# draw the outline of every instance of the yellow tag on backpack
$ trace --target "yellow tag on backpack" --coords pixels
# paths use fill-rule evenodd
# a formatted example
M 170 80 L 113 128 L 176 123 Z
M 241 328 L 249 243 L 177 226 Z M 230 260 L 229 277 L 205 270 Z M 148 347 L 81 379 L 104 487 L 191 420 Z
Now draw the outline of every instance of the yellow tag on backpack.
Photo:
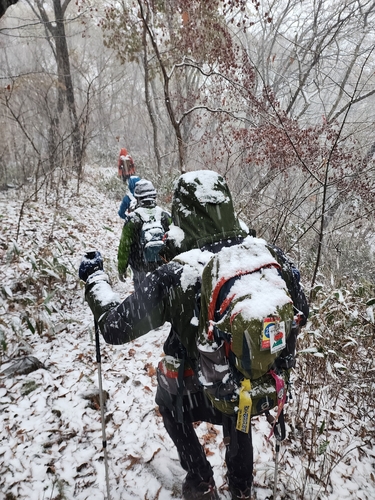
M 239 407 L 237 419 L 236 429 L 241 432 L 248 434 L 250 429 L 251 410 L 252 406 L 252 401 L 250 393 L 251 387 L 251 383 L 249 379 L 245 379 L 241 381 L 241 386 L 239 396 Z

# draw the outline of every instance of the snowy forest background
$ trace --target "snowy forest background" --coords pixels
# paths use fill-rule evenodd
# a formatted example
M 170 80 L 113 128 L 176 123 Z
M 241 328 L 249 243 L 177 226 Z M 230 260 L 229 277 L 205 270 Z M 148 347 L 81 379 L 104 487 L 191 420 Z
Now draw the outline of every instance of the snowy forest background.
M 299 341 L 299 360 L 295 375 L 295 399 L 288 412 L 289 442 L 284 458 L 283 498 L 374 498 L 374 302 L 375 104 L 374 41 L 375 1 L 276 1 L 272 2 L 171 0 L 106 2 L 78 0 L 21 0 L 0 18 L 1 106 L 0 178 L 1 226 L 0 314 L 1 372 L 20 356 L 38 354 L 55 376 L 54 388 L 68 379 L 56 367 L 65 355 L 67 338 L 85 339 L 94 360 L 88 329 L 91 321 L 83 301 L 76 270 L 83 251 L 94 246 L 102 248 L 112 280 L 122 295 L 131 291 L 116 281 L 116 252 L 122 224 L 116 212 L 125 187 L 116 176 L 118 151 L 125 146 L 134 159 L 138 174 L 153 181 L 159 192 L 159 204 L 170 207 L 173 180 L 183 171 L 205 168 L 216 170 L 228 180 L 239 216 L 262 237 L 284 249 L 298 264 L 311 306 L 311 318 Z M 43 394 L 53 420 L 62 409 L 53 406 L 43 369 L 29 374 L 0 378 L 2 437 L 0 445 L 0 499 L 33 498 L 27 488 L 35 471 L 23 462 L 24 475 L 17 470 L 17 449 L 35 458 L 41 453 L 33 447 L 39 423 L 21 431 L 26 402 Z M 84 480 L 61 475 L 54 459 L 38 480 L 43 487 L 33 487 L 34 498 L 94 498 L 92 489 Z M 80 442 L 82 430 L 67 420 L 53 422 L 70 444 Z M 87 473 L 100 492 L 100 443 L 100 435 L 94 439 L 98 454 L 80 463 L 99 463 Z M 272 481 L 265 477 L 256 498 L 271 498 Z M 142 489 L 139 498 L 171 498 L 157 488 L 154 492 Z M 128 472 L 139 465 L 127 448 L 123 460 Z M 95 381 L 95 362 L 86 364 L 81 377 Z M 151 360 L 145 372 L 151 382 L 142 384 L 153 393 Z M 124 351 L 116 350 L 117 376 L 123 378 L 118 359 Z M 84 348 L 71 365 L 87 359 Z M 100 415 L 91 408 L 88 417 L 98 423 Z M 172 498 L 178 498 L 178 490 L 170 487 Z M 109 404 L 117 412 L 115 394 Z

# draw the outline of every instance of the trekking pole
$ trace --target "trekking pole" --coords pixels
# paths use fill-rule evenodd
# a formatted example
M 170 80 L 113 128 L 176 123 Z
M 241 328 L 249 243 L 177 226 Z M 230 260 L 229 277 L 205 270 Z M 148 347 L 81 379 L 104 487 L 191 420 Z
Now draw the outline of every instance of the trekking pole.
M 277 490 L 277 485 L 278 467 L 278 463 L 280 447 L 280 441 L 277 440 L 277 438 L 276 438 L 276 442 L 275 449 L 276 453 L 275 454 L 275 462 L 274 481 L 273 496 L 273 500 L 276 500 Z
M 102 386 L 101 363 L 100 341 L 99 332 L 99 327 L 97 322 L 95 319 L 95 332 L 96 354 L 96 358 L 98 369 L 99 393 L 99 397 L 101 413 L 102 440 L 104 456 L 105 472 L 106 482 L 107 496 L 107 500 L 111 500 L 110 493 L 109 483 L 108 462 L 107 449 L 106 430 L 105 423 L 104 406 Z
M 284 415 L 283 409 L 275 423 L 274 419 L 267 410 L 266 415 L 268 421 L 273 427 L 275 439 L 276 440 L 275 447 L 275 464 L 274 479 L 273 496 L 273 500 L 276 500 L 277 490 L 278 467 L 280 447 L 280 442 L 285 439 L 286 435 Z
M 275 425 L 275 433 L 274 431 L 276 441 L 275 446 L 275 463 L 274 484 L 273 499 L 276 500 L 277 490 L 278 467 L 280 447 L 280 443 L 285 439 L 286 435 L 285 423 L 284 416 L 284 411 L 282 410 L 279 415 L 278 419 Z

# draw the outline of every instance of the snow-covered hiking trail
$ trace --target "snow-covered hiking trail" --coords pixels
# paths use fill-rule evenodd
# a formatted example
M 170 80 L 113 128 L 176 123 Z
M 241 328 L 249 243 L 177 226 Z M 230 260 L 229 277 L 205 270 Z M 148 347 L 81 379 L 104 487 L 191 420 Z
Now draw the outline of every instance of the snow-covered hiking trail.
M 109 198 L 97 187 L 104 179 L 117 174 L 114 168 L 96 168 L 93 176 L 82 183 L 78 197 L 68 185 L 57 206 L 47 205 L 41 194 L 39 200 L 24 205 L 17 243 L 16 237 L 22 198 L 15 189 L 0 193 L 1 215 L 0 254 L 1 262 L 0 331 L 3 350 L 1 372 L 11 366 L 15 358 L 27 355 L 36 357 L 45 367 L 27 374 L 0 377 L 0 500 L 103 500 L 106 496 L 105 469 L 103 459 L 100 410 L 98 400 L 89 396 L 98 389 L 93 317 L 83 298 L 83 291 L 77 273 L 81 257 L 88 249 L 99 249 L 103 255 L 105 269 L 112 279 L 115 291 L 123 297 L 132 292 L 132 284 L 118 281 L 116 268 L 118 244 L 123 222 L 117 215 L 119 202 Z M 185 475 L 172 442 L 166 432 L 154 401 L 156 386 L 155 369 L 162 353 L 168 329 L 167 325 L 123 346 L 108 346 L 101 339 L 103 389 L 108 393 L 106 408 L 106 427 L 111 500 L 168 500 L 181 498 L 181 485 Z M 332 471 L 331 480 L 335 487 L 326 489 L 310 479 L 304 499 L 375 499 L 374 473 L 374 456 L 361 456 L 353 443 L 353 450 Z M 268 443 L 269 425 L 264 417 L 253 418 L 254 468 L 255 479 L 254 498 L 260 500 L 272 498 L 275 459 L 273 438 Z M 306 458 L 298 455 L 298 444 L 287 439 L 281 446 L 279 461 L 278 499 L 298 499 L 306 477 Z M 224 446 L 220 427 L 201 422 L 197 430 L 214 469 L 215 479 L 222 499 L 229 499 L 225 481 Z

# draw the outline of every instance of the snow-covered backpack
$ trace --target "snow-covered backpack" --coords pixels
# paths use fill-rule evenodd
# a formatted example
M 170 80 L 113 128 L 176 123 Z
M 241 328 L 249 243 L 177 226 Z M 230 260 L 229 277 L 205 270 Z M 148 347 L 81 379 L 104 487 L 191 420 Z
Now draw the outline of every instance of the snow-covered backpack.
M 143 208 L 135 209 L 142 222 L 142 225 L 140 233 L 140 242 L 142 250 L 144 262 L 147 264 L 159 263 L 163 262 L 159 254 L 164 245 L 163 240 L 165 233 L 161 220 L 162 214 L 160 207 L 155 207 L 151 209 Z
M 220 252 L 214 255 L 203 269 L 200 303 L 198 341 L 200 380 L 208 397 L 216 408 L 230 416 L 237 415 L 237 429 L 247 433 L 251 416 L 260 414 L 278 406 L 278 414 L 280 414 L 286 398 L 286 385 L 292 364 L 290 355 L 286 357 L 288 340 L 295 336 L 298 329 L 294 320 L 294 310 L 285 279 L 289 281 L 288 270 L 278 262 L 276 252 L 262 239 L 248 237 L 239 245 L 222 248 Z

